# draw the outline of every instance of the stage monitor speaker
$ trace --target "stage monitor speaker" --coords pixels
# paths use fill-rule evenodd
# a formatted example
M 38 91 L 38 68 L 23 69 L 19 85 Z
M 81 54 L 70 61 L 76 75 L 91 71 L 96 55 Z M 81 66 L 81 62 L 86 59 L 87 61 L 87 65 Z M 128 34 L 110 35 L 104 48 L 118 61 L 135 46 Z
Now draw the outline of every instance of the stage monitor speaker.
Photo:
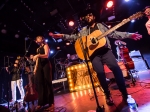
M 147 67 L 145 61 L 141 58 L 143 57 L 140 57 L 136 58 L 132 58 L 133 61 L 135 66 L 135 70 L 140 71 L 148 70 L 147 69 Z

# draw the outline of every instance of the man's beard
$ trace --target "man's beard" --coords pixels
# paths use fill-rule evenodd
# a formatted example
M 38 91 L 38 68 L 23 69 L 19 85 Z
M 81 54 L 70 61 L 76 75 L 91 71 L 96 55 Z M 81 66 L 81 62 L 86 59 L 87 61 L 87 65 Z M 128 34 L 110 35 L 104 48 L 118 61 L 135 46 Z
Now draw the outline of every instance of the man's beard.
M 91 20 L 89 23 L 86 19 L 85 21 L 88 26 L 92 26 L 93 24 L 94 22 L 95 24 L 95 19 Z

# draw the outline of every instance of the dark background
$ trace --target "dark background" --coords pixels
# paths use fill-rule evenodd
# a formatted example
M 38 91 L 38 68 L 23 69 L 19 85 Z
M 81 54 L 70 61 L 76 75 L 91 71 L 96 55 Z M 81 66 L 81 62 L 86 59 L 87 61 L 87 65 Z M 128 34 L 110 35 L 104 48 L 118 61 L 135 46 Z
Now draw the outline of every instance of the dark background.
M 50 37 L 48 34 L 50 32 L 66 33 L 70 34 L 73 32 L 74 28 L 78 26 L 80 28 L 84 26 L 78 18 L 78 14 L 89 6 L 97 11 L 99 17 L 99 21 L 102 21 L 108 25 L 114 26 L 119 22 L 137 12 L 143 10 L 145 6 L 150 5 L 150 0 L 130 0 L 128 3 L 123 0 L 114 0 L 114 9 L 112 8 L 106 10 L 106 4 L 107 0 L 14 0 L 1 0 L 0 3 L 0 62 L 1 71 L 0 78 L 0 87 L 4 83 L 4 91 L 5 89 L 4 95 L 6 94 L 7 76 L 3 67 L 12 66 L 17 56 L 24 56 L 25 52 L 25 44 L 27 49 L 29 47 L 27 55 L 28 56 L 31 54 L 36 54 L 36 48 L 38 47 L 33 40 L 39 35 L 43 35 L 48 41 L 50 48 L 53 52 L 50 56 L 50 60 L 52 64 L 53 68 L 53 74 L 54 72 L 54 58 L 58 59 L 59 58 L 66 58 L 67 53 L 75 54 L 74 46 L 73 43 L 68 46 L 66 45 L 66 41 L 58 42 Z M 140 50 L 141 53 L 150 66 L 150 37 L 146 31 L 145 24 L 148 18 L 144 17 L 138 20 L 133 23 L 130 22 L 118 29 L 118 31 L 137 32 L 143 35 L 143 38 L 139 41 L 135 41 L 130 39 L 126 39 L 123 41 L 127 42 L 127 46 L 129 49 L 129 51 L 136 50 Z M 116 56 L 116 49 L 114 43 L 114 39 L 110 39 L 114 55 Z M 75 22 L 75 26 L 71 27 L 67 24 L 70 19 L 73 19 Z M 114 14 L 116 18 L 110 22 L 106 19 Z M 59 52 L 57 49 L 58 45 L 61 49 Z M 8 65 L 8 57 L 6 56 L 10 56 L 9 61 L 10 63 Z M 0 88 L 0 95 L 2 89 Z M 26 41 L 25 38 L 29 38 Z M 24 83 L 25 86 L 25 80 Z M 57 13 L 52 13 L 55 12 Z M 5 65 L 4 63 L 5 60 Z

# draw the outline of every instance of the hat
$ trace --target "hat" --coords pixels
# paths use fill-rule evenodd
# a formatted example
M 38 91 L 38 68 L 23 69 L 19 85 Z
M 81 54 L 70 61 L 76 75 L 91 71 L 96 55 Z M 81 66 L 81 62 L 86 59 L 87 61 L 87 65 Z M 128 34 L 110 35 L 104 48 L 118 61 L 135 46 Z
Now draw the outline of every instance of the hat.
M 87 14 L 92 13 L 95 17 L 97 20 L 98 16 L 98 12 L 96 10 L 92 9 L 87 9 L 83 11 L 77 16 L 82 20 L 82 18 L 84 18 Z

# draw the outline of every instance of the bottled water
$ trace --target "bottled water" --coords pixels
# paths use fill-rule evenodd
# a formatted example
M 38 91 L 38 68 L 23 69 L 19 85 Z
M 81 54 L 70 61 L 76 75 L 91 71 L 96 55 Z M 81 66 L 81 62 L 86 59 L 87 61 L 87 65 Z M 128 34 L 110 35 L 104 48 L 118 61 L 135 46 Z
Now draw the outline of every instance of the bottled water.
M 138 110 L 137 105 L 135 101 L 130 94 L 129 96 L 128 94 L 127 102 L 131 112 L 138 112 Z

